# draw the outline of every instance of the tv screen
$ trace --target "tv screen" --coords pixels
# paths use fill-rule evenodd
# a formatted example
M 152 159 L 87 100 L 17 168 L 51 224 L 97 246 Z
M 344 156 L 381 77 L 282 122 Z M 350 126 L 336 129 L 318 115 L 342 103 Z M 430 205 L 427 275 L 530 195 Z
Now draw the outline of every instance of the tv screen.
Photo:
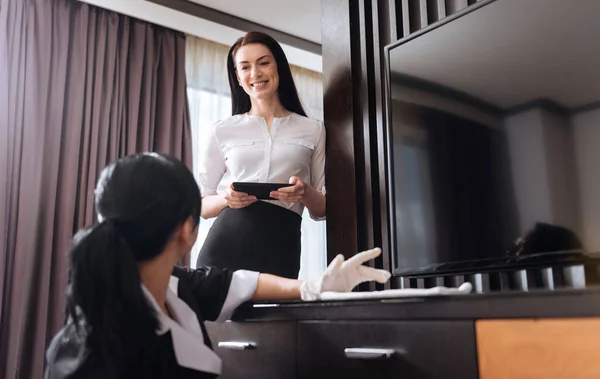
M 520 254 L 554 254 L 574 251 L 591 252 L 600 251 L 600 43 L 597 38 L 600 34 L 600 1 L 528 0 L 496 0 L 464 12 L 453 20 L 439 23 L 422 32 L 387 47 L 389 132 L 390 211 L 393 266 L 396 274 L 407 274 L 490 264 L 504 264 Z

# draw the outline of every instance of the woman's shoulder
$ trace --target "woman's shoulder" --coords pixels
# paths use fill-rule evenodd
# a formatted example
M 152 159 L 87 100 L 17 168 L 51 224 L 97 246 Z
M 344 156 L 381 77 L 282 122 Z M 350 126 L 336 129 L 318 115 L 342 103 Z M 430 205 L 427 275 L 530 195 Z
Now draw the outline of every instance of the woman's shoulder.
M 310 118 L 296 113 L 292 113 L 291 117 L 293 122 L 301 125 L 305 127 L 310 127 L 315 129 L 316 130 L 320 131 L 324 129 L 324 125 L 322 121 L 317 119 Z
M 215 122 L 213 125 L 214 128 L 218 128 L 238 125 L 247 122 L 247 118 L 245 114 L 238 114 L 220 120 Z
M 293 117 L 294 121 L 298 122 L 302 122 L 310 124 L 318 125 L 322 124 L 322 121 L 306 116 L 301 115 L 297 113 L 293 112 L 291 116 Z

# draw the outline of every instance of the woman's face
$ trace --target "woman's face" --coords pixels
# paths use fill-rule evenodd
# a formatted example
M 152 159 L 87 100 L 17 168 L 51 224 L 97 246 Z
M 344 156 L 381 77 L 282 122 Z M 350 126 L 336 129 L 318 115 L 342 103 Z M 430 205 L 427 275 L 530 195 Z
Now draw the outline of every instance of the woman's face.
M 258 99 L 267 99 L 277 94 L 279 82 L 278 70 L 276 62 L 270 50 L 263 44 L 255 43 L 240 47 L 235 55 L 236 73 L 238 81 L 245 91 L 251 98 Z

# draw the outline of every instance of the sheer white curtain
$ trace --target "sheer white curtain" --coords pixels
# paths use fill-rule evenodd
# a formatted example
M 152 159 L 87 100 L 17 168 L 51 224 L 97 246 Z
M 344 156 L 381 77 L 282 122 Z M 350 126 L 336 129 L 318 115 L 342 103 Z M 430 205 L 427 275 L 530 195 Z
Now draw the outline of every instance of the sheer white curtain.
M 186 51 L 186 64 L 192 133 L 194 175 L 197 175 L 197 170 L 200 154 L 203 148 L 204 139 L 206 128 L 215 122 L 231 115 L 231 102 L 226 67 L 226 60 L 229 47 L 216 43 L 188 35 Z M 300 278 L 316 277 L 326 269 L 326 234 L 325 221 L 317 222 L 313 221 L 305 210 L 302 225 L 302 245 Z M 322 100 L 323 96 L 322 85 L 322 74 L 299 67 L 292 66 L 292 72 L 302 102 L 309 117 L 322 120 L 323 116 Z M 198 253 L 214 220 L 201 220 L 198 239 L 192 251 L 191 258 L 191 266 L 195 266 Z
M 322 74 L 311 70 L 295 66 L 291 66 L 292 75 L 304 108 L 307 113 L 308 117 L 319 120 L 323 120 L 323 93 Z

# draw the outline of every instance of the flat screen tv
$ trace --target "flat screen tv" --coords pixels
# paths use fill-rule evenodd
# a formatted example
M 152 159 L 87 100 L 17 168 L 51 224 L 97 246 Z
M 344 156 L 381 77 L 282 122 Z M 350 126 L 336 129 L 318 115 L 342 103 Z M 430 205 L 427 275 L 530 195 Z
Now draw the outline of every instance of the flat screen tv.
M 600 38 L 600 0 L 497 0 L 482 2 L 385 48 L 387 76 L 389 204 L 393 271 L 400 276 L 511 264 L 528 256 L 595 252 L 600 250 Z

